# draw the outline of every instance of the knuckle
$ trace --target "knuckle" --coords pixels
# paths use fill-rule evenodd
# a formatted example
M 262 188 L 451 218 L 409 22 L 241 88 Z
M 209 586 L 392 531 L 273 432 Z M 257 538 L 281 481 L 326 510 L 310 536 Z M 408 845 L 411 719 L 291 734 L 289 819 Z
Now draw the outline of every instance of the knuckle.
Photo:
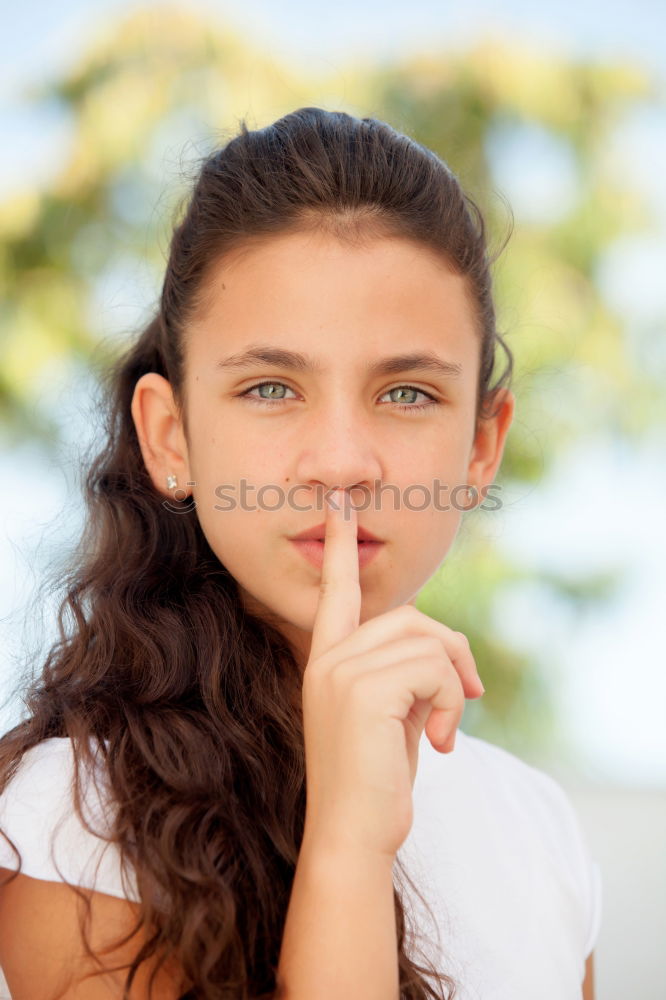
M 391 614 L 395 615 L 396 622 L 399 630 L 404 633 L 410 635 L 423 635 L 427 634 L 429 630 L 428 626 L 429 618 L 412 605 L 402 605 L 392 611 Z
M 445 654 L 445 650 L 441 640 L 434 636 L 426 636 L 421 641 L 424 650 L 428 655 L 441 661 Z
M 457 671 L 453 668 L 447 672 L 448 689 L 447 696 L 451 698 L 452 702 L 459 708 L 461 713 L 466 701 L 463 683 Z
M 420 634 L 414 635 L 408 634 L 397 639 L 396 644 L 398 649 L 404 649 L 406 653 L 406 659 L 413 659 L 417 658 L 428 659 L 435 657 L 441 659 L 444 649 L 442 642 L 436 637 L 430 634 Z
M 422 612 L 421 612 L 413 605 L 409 604 L 405 604 L 396 609 L 396 612 L 403 618 L 409 622 L 416 621 L 421 621 L 424 617 Z
M 461 643 L 469 648 L 470 646 L 469 640 L 466 634 L 462 632 L 458 631 L 454 631 L 453 634 Z

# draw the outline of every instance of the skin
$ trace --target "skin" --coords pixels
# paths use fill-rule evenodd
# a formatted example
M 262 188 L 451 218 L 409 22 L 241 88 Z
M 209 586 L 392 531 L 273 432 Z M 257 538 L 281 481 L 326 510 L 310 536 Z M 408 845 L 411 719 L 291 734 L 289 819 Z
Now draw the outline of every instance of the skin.
M 512 392 L 502 390 L 497 415 L 475 426 L 475 399 L 481 343 L 465 279 L 453 272 L 443 258 L 405 239 L 381 237 L 355 248 L 342 245 L 335 237 L 319 233 L 293 233 L 257 242 L 217 263 L 208 280 L 201 308 L 186 330 L 185 379 L 187 434 L 168 380 L 153 372 L 139 378 L 131 409 L 145 462 L 156 488 L 167 497 L 166 476 L 176 474 L 181 497 L 191 492 L 200 524 L 213 551 L 238 581 L 246 606 L 279 627 L 290 639 L 302 666 L 307 662 L 319 593 L 320 571 L 306 561 L 288 537 L 325 521 L 323 490 L 364 485 L 366 492 L 351 491 L 352 500 L 367 507 L 358 511 L 358 522 L 386 542 L 375 561 L 361 570 L 361 623 L 401 604 L 410 603 L 443 562 L 456 535 L 467 499 L 460 487 L 457 506 L 451 502 L 453 486 L 475 485 L 482 500 L 499 467 L 516 402 Z M 242 371 L 219 370 L 215 363 L 258 342 L 315 356 L 323 373 L 305 373 L 262 362 Z M 425 350 L 463 367 L 456 379 L 420 370 L 369 378 L 363 367 L 378 357 Z M 274 488 L 264 494 L 264 509 L 214 509 L 226 504 L 214 488 L 225 487 L 223 497 L 239 499 L 241 478 L 257 487 L 248 500 L 257 507 L 257 490 L 265 484 L 300 488 L 293 499 L 307 511 L 279 502 Z M 406 487 L 422 484 L 432 492 L 436 478 L 450 490 L 440 494 L 440 511 L 431 503 L 423 509 L 424 489 L 411 489 L 412 510 L 405 507 Z M 403 503 L 397 510 L 389 492 L 376 510 L 376 480 L 398 486 Z M 251 388 L 263 381 L 280 382 L 271 390 Z M 437 401 L 423 410 L 414 408 L 428 399 L 427 392 Z M 240 394 L 247 388 L 258 403 Z

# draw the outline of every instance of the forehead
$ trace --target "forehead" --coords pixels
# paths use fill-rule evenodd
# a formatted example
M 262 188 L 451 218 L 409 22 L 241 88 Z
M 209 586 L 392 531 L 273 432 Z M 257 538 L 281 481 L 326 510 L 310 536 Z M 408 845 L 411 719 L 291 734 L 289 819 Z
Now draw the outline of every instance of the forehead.
M 334 236 L 318 232 L 299 232 L 250 241 L 212 264 L 201 288 L 198 306 L 189 325 L 192 349 L 238 349 L 257 340 L 308 350 L 311 355 L 336 345 L 345 352 L 382 350 L 389 345 L 399 348 L 447 343 L 448 347 L 477 348 L 475 315 L 466 279 L 454 271 L 446 258 L 410 240 L 383 236 L 351 247 Z

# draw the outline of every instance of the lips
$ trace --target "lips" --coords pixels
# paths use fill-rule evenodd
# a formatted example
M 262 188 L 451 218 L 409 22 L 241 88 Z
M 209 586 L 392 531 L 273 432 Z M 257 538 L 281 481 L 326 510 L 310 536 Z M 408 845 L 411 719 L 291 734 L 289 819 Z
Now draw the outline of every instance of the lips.
M 290 539 L 293 545 L 307 561 L 320 570 L 323 565 L 325 544 L 323 539 L 298 537 Z M 357 545 L 359 564 L 359 570 L 363 569 L 378 556 L 385 544 L 381 541 L 357 539 Z
M 294 536 L 290 536 L 291 540 L 297 541 L 306 540 L 313 540 L 324 541 L 325 533 L 325 524 L 322 523 L 306 530 Z M 380 542 L 383 541 L 367 529 L 358 525 L 357 534 L 357 540 L 360 542 Z

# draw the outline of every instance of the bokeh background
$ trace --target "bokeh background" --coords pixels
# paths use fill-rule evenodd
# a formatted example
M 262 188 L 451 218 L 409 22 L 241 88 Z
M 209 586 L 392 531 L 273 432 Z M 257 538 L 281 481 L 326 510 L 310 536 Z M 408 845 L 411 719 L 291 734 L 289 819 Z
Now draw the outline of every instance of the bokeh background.
M 511 750 L 559 779 L 573 800 L 604 880 L 604 915 L 596 957 L 597 1000 L 662 999 L 666 974 L 666 610 L 664 497 L 666 475 L 666 6 L 656 2 L 505 1 L 500 12 L 489 1 L 439 2 L 252 0 L 181 4 L 26 0 L 5 13 L 0 42 L 2 156 L 0 160 L 0 402 L 2 457 L 0 731 L 7 731 L 21 716 L 20 682 L 40 666 L 55 629 L 56 596 L 34 596 L 47 570 L 57 573 L 81 529 L 80 466 L 99 433 L 95 373 L 149 320 L 158 300 L 170 231 L 202 156 L 236 133 L 240 119 L 257 128 L 304 104 L 380 117 L 441 154 L 486 212 L 493 246 L 500 247 L 514 220 L 511 240 L 494 268 L 499 324 L 515 356 L 517 409 L 500 474 L 502 508 L 469 513 L 446 563 L 420 594 L 418 607 L 468 635 L 487 690 L 482 701 L 468 703 L 462 728 Z

